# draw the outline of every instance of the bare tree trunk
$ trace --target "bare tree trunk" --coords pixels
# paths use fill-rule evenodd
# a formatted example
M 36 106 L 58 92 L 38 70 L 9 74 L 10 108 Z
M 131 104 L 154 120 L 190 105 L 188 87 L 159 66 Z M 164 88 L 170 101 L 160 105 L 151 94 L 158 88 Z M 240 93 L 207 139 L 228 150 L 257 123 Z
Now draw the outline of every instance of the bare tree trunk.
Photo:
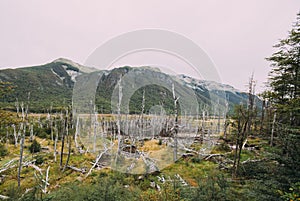
M 237 171 L 240 165 L 241 153 L 244 145 L 244 141 L 248 140 L 247 139 L 246 135 L 247 129 L 247 121 L 244 125 L 244 128 L 242 132 L 242 139 L 240 140 L 239 147 L 238 159 L 237 164 Z
M 201 139 L 201 143 L 203 143 L 205 136 L 205 117 L 206 115 L 204 109 L 202 112 L 202 131 L 201 136 L 202 134 Z
M 96 150 L 97 135 L 97 133 L 98 122 L 96 106 L 94 106 L 94 129 L 93 144 L 93 151 L 95 154 Z
M 13 132 L 15 144 L 15 147 L 17 147 L 18 141 L 18 135 L 16 131 L 16 125 L 14 124 L 12 125 L 13 129 Z
M 49 165 L 46 171 L 45 184 L 44 191 L 45 195 L 47 192 L 47 188 L 49 184 L 48 182 L 49 180 L 49 173 L 50 167 Z
M 78 141 L 77 140 L 79 132 L 79 114 L 77 117 L 75 131 L 74 137 L 75 145 L 76 148 L 79 149 Z
M 234 158 L 233 171 L 233 175 L 231 176 L 235 177 L 237 176 L 239 167 L 240 165 L 241 154 L 243 146 L 244 143 L 247 138 L 247 132 L 249 127 L 248 126 L 249 116 L 245 116 L 242 111 L 242 108 L 240 108 L 238 112 L 238 128 L 236 140 L 236 145 Z
M 227 139 L 227 131 L 229 124 L 229 122 L 226 118 L 225 120 L 224 127 L 224 131 L 223 138 L 226 139 Z
M 249 85 L 248 100 L 248 119 L 247 132 L 250 133 L 251 133 L 252 120 L 253 116 L 254 102 L 254 98 L 255 82 L 253 77 L 253 73 L 249 81 Z
M 274 133 L 276 118 L 276 113 L 275 111 L 273 118 L 272 126 L 271 135 L 270 142 L 270 146 L 273 146 Z
M 19 161 L 18 176 L 18 188 L 20 188 L 20 184 L 21 180 L 20 180 L 21 178 L 20 177 L 22 169 L 23 155 L 24 144 L 25 136 L 25 128 L 26 130 L 25 126 L 23 126 L 24 128 L 22 136 L 21 134 L 20 149 L 20 157 Z M 21 124 L 23 124 L 22 122 Z
M 62 143 L 61 147 L 60 160 L 60 168 L 62 168 L 63 160 L 64 145 L 65 137 L 65 132 L 67 125 L 67 116 L 66 119 L 62 118 L 62 134 L 61 145 Z
M 264 122 L 265 112 L 266 100 L 264 99 L 262 104 L 261 113 L 261 120 L 260 131 L 260 135 L 264 134 L 263 133 Z
M 145 102 L 145 88 L 143 91 L 142 101 L 141 114 L 141 122 L 140 120 L 141 124 L 139 125 L 141 125 L 140 134 L 141 132 L 140 139 L 144 139 L 143 133 L 144 131 L 144 116 Z
M 28 118 L 29 103 L 30 95 L 30 91 L 28 94 L 28 100 L 25 112 L 24 110 L 24 106 L 22 101 L 21 107 L 22 111 L 22 121 L 20 127 L 21 138 L 20 145 L 20 156 L 18 172 L 18 188 L 20 188 L 21 183 L 21 179 L 20 177 L 22 169 L 23 155 L 24 146 L 25 136 L 26 128 L 26 124 L 25 120 L 29 119 Z
M 30 141 L 31 143 L 34 139 L 33 125 L 32 123 L 30 126 Z
M 57 148 L 58 134 L 58 129 L 56 124 L 55 127 L 55 132 L 56 134 L 54 144 L 54 160 L 56 163 L 57 159 Z
M 174 134 L 174 155 L 173 160 L 176 161 L 177 159 L 177 155 L 178 147 L 177 149 L 178 143 L 177 139 L 178 131 L 178 110 L 177 103 L 179 99 L 179 97 L 176 97 L 175 91 L 175 87 L 173 83 L 172 85 L 172 88 L 174 104 L 174 113 L 175 117 L 174 128 L 175 133 Z
M 68 154 L 67 159 L 65 165 L 63 169 L 64 172 L 67 167 L 69 162 L 71 151 L 71 138 L 69 134 L 67 134 L 68 138 L 68 146 L 69 144 L 68 149 Z
M 117 108 L 118 112 L 117 121 L 118 137 L 118 145 L 117 156 L 119 155 L 121 150 L 120 151 L 121 143 L 121 124 L 120 126 L 121 122 L 121 108 L 122 96 L 122 92 L 121 77 L 118 83 L 119 89 L 118 101 Z
M 95 162 L 86 175 L 85 178 L 87 178 L 92 171 L 96 166 L 100 160 L 103 155 L 104 154 L 109 150 L 105 147 L 104 151 L 100 153 L 99 154 L 96 159 Z

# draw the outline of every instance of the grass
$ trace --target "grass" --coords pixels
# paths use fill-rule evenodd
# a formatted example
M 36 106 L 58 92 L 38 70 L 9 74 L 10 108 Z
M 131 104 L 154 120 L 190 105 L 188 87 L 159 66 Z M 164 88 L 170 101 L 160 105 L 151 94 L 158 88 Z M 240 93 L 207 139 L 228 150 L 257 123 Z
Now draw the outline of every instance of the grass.
M 149 157 L 155 159 L 157 165 L 161 171 L 159 176 L 163 175 L 166 179 L 170 178 L 175 179 L 174 175 L 178 174 L 193 187 L 197 186 L 199 181 L 203 181 L 211 175 L 216 175 L 221 172 L 218 168 L 218 164 L 213 162 L 204 160 L 196 157 L 181 158 L 175 163 L 173 163 L 173 149 L 163 143 L 161 145 L 157 139 L 145 141 L 143 146 L 136 144 L 137 148 L 143 152 L 147 152 Z M 54 142 L 49 139 L 35 138 L 43 147 L 47 147 L 48 150 L 34 154 L 30 154 L 28 148 L 31 143 L 28 138 L 25 141 L 25 147 L 24 151 L 25 161 L 34 159 L 37 156 L 41 156 L 44 161 L 41 165 L 37 165 L 42 169 L 44 176 L 47 168 L 50 166 L 49 179 L 50 186 L 47 188 L 52 192 L 63 186 L 74 183 L 80 185 L 92 184 L 96 183 L 98 178 L 104 175 L 118 179 L 119 172 L 113 170 L 109 167 L 98 170 L 94 169 L 89 177 L 85 178 L 84 174 L 67 168 L 63 173 L 59 164 L 61 154 L 57 153 L 57 161 L 54 161 L 53 150 L 54 152 Z M 8 146 L 9 154 L 1 159 L 0 163 L 0 167 L 12 159 L 15 159 L 16 166 L 15 167 L 0 174 L 1 176 L 5 175 L 0 184 L 0 194 L 6 194 L 9 188 L 13 185 L 17 186 L 17 171 L 20 148 L 10 144 Z M 146 174 L 145 169 L 145 165 L 141 157 L 136 161 L 136 165 L 133 170 L 138 173 L 146 175 L 143 181 L 138 180 L 138 175 L 122 174 L 122 185 L 128 185 L 133 188 L 139 188 L 145 191 L 152 190 L 149 186 L 151 180 L 158 182 L 158 179 L 155 174 Z M 260 147 L 259 151 L 253 150 L 254 151 L 242 150 L 241 162 L 250 159 L 256 159 L 265 157 L 268 152 L 273 151 L 268 145 L 268 141 L 257 137 L 248 139 L 248 143 Z M 76 149 L 74 141 L 72 144 L 69 165 L 79 168 L 84 168 L 88 171 L 95 160 L 97 153 L 89 153 L 79 154 Z M 21 174 L 21 185 L 23 190 L 32 188 L 42 183 L 34 177 L 35 169 L 31 167 L 23 167 Z M 117 166 L 122 172 L 126 172 L 126 168 L 135 160 L 126 158 L 120 156 L 121 165 Z M 211 153 L 227 153 L 231 151 L 222 149 L 225 147 L 215 147 Z M 193 149 L 198 151 L 208 146 L 195 143 L 191 145 Z M 68 146 L 66 137 L 63 164 L 65 164 L 67 158 Z M 104 115 L 99 117 L 108 119 L 115 118 L 115 116 Z M 61 148 L 61 141 L 57 142 L 57 151 L 60 152 Z M 113 150 L 116 154 L 117 150 L 117 140 L 115 140 Z M 112 162 L 115 157 L 107 158 L 109 166 Z M 225 156 L 233 159 L 234 152 Z M 98 140 L 97 145 L 102 145 L 105 141 Z M 225 172 L 227 178 L 232 177 Z M 237 191 L 241 187 L 237 184 Z M 92 143 L 89 149 L 92 150 Z

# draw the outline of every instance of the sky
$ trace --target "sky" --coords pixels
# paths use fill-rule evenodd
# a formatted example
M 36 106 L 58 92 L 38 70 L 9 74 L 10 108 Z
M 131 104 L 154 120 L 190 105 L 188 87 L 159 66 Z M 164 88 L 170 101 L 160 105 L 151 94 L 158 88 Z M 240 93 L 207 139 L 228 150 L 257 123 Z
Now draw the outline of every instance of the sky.
M 215 65 L 223 83 L 231 85 L 238 89 L 246 91 L 248 80 L 253 72 L 256 83 L 256 92 L 263 91 L 270 69 L 270 64 L 264 59 L 276 51 L 273 47 L 279 40 L 285 38 L 296 19 L 296 15 L 300 10 L 300 0 L 190 0 L 186 1 L 178 0 L 153 0 L 149 1 L 141 0 L 113 0 L 109 1 L 99 0 L 50 0 L 41 1 L 37 0 L 0 0 L 0 68 L 31 66 L 47 63 L 61 57 L 70 59 L 81 64 L 85 63 L 88 57 L 102 44 L 118 35 L 136 30 L 153 28 L 166 30 L 177 33 L 191 40 L 205 51 Z M 188 71 L 189 66 L 174 56 L 163 53 L 144 51 L 129 55 L 114 63 L 113 67 L 125 65 L 140 66 L 150 65 L 171 68 L 177 73 L 186 73 L 193 76 L 192 72 Z

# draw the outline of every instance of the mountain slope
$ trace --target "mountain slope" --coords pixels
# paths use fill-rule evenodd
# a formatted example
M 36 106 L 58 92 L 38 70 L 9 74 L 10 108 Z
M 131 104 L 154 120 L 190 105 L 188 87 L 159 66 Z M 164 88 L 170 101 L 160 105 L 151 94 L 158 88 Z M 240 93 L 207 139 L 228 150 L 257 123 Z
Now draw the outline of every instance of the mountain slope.
M 0 107 L 9 109 L 13 109 L 17 98 L 19 102 L 27 102 L 29 97 L 30 104 L 29 105 L 31 112 L 45 112 L 51 108 L 58 110 L 63 107 L 71 104 L 74 84 L 81 79 L 89 80 L 89 73 L 93 74 L 100 72 L 102 75 L 98 83 L 95 102 L 99 112 L 107 113 L 111 113 L 111 99 L 114 90 L 120 78 L 131 73 L 135 73 L 131 79 L 136 81 L 139 76 L 152 79 L 168 81 L 170 86 L 172 81 L 178 82 L 176 89 L 182 88 L 181 100 L 187 95 L 185 91 L 191 90 L 195 95 L 199 103 L 200 109 L 203 108 L 212 112 L 214 109 L 213 105 L 228 103 L 230 109 L 235 104 L 247 101 L 247 94 L 239 91 L 230 86 L 214 82 L 199 80 L 183 75 L 172 77 L 168 75 L 150 67 L 133 68 L 128 66 L 114 69 L 109 71 L 97 71 L 97 69 L 85 67 L 70 60 L 60 58 L 50 63 L 39 66 L 11 69 L 0 70 L 0 81 L 10 82 L 15 88 L 13 92 L 4 96 L 0 100 Z M 140 113 L 142 106 L 142 97 L 145 90 L 145 106 L 144 111 L 147 112 L 155 105 L 162 105 L 170 113 L 173 109 L 172 90 L 169 89 L 156 82 L 136 89 L 130 98 L 129 107 L 131 113 Z M 130 86 L 137 83 L 128 83 L 123 90 L 126 90 Z

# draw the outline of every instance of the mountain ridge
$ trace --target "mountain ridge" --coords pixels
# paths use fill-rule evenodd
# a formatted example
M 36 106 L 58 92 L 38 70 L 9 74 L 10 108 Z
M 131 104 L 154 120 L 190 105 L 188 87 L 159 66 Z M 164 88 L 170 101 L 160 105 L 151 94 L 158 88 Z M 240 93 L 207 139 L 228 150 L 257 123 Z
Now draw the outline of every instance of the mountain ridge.
M 126 66 L 103 71 L 98 69 L 84 66 L 68 59 L 59 58 L 49 63 L 31 67 L 25 67 L 13 69 L 6 69 L 0 70 L 0 81 L 9 82 L 16 88 L 11 94 L 6 95 L 0 99 L 0 107 L 7 109 L 14 109 L 14 104 L 17 100 L 26 102 L 30 91 L 30 106 L 33 112 L 40 112 L 48 110 L 51 107 L 58 109 L 66 106 L 72 104 L 72 91 L 77 79 L 90 73 L 102 72 L 103 74 L 98 84 L 96 102 L 97 106 L 107 113 L 111 112 L 109 108 L 111 107 L 111 101 L 108 99 L 112 96 L 112 91 L 121 77 L 134 69 L 138 73 L 150 72 L 156 76 L 170 76 L 167 74 L 163 73 L 158 69 L 150 66 L 134 67 Z M 211 81 L 199 80 L 182 74 L 174 76 L 180 81 L 182 85 L 194 91 L 199 101 L 203 103 L 202 108 L 206 103 L 210 108 L 209 103 L 219 99 L 228 102 L 231 111 L 233 106 L 242 102 L 247 103 L 247 93 L 239 91 L 231 86 Z M 172 108 L 172 96 L 170 91 L 158 86 L 152 86 L 148 100 L 160 94 L 167 94 L 164 101 L 167 106 Z M 139 102 L 143 93 L 137 91 L 137 97 L 133 97 L 132 107 L 141 107 Z M 158 100 L 146 104 L 158 104 Z M 225 94 L 225 100 L 219 94 Z

